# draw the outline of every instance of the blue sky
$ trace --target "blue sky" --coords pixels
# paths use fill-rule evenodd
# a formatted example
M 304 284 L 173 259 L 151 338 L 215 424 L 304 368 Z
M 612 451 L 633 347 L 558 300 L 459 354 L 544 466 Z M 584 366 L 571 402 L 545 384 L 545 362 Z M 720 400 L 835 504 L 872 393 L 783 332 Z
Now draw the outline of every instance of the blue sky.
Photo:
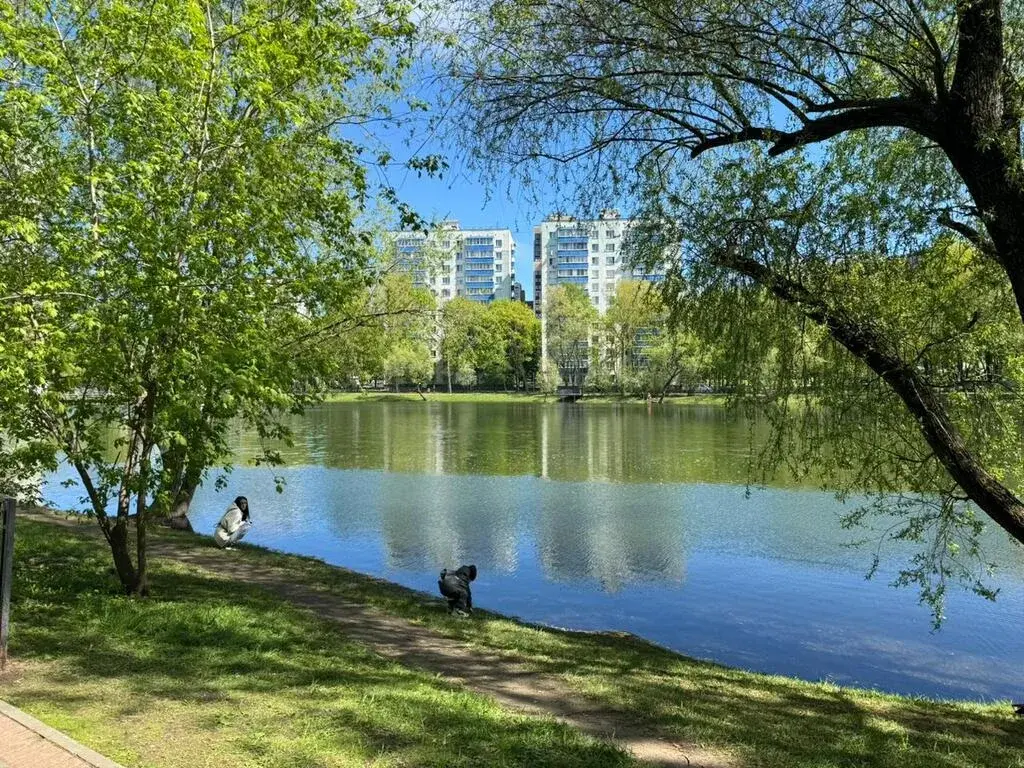
M 419 177 L 413 172 L 396 172 L 388 178 L 403 201 L 410 205 L 427 220 L 456 219 L 463 228 L 507 228 L 511 230 L 516 244 L 516 278 L 523 286 L 528 298 L 532 298 L 533 291 L 532 268 L 532 227 L 544 217 L 549 211 L 536 209 L 532 205 L 512 200 L 506 190 L 511 179 L 503 178 L 490 189 L 490 198 L 487 199 L 488 189 L 475 172 L 462 168 L 451 170 L 440 179 Z
M 532 256 L 532 230 L 555 206 L 541 207 L 534 201 L 515 195 L 515 183 L 510 173 L 501 178 L 482 179 L 477 169 L 472 170 L 453 152 L 436 141 L 428 140 L 420 150 L 421 154 L 442 153 L 451 165 L 441 178 L 419 176 L 416 172 L 393 168 L 387 173 L 386 182 L 395 188 L 401 200 L 410 205 L 426 220 L 457 219 L 462 228 L 506 228 L 511 230 L 516 244 L 516 279 L 522 284 L 528 299 L 533 299 Z M 377 138 L 398 158 L 408 157 L 410 150 L 401 136 L 379 136 Z
M 469 165 L 464 158 L 465 149 L 452 136 L 458 132 L 453 124 L 442 124 L 439 129 L 431 128 L 430 121 L 444 111 L 444 81 L 430 55 L 425 55 L 408 75 L 405 93 L 391 104 L 396 114 L 404 113 L 408 97 L 433 105 L 428 113 L 404 114 L 404 126 L 376 124 L 364 128 L 356 140 L 377 151 L 385 150 L 394 160 L 386 171 L 377 169 L 377 183 L 395 188 L 400 199 L 428 221 L 457 219 L 462 228 L 506 228 L 511 230 L 516 244 L 516 278 L 522 285 L 528 299 L 533 299 L 533 227 L 554 211 L 577 213 L 577 200 L 573 188 L 562 185 L 559 193 L 539 179 L 526 190 L 522 188 L 514 168 L 510 166 L 502 173 L 486 173 Z M 399 166 L 411 156 L 442 155 L 449 165 L 440 178 L 417 174 Z M 593 209 L 606 207 L 603 201 L 594 200 Z M 626 206 L 610 204 L 626 213 Z
M 427 56 L 409 76 L 405 96 L 420 99 L 433 105 L 430 112 L 407 117 L 404 126 L 383 127 L 381 123 L 362 129 L 355 129 L 353 138 L 376 151 L 385 150 L 395 159 L 386 172 L 379 169 L 371 172 L 371 179 L 376 173 L 376 182 L 394 188 L 400 200 L 410 205 L 427 221 L 457 219 L 462 228 L 506 228 L 511 230 L 516 244 L 516 278 L 522 285 L 528 299 L 533 299 L 532 252 L 532 228 L 555 209 L 572 210 L 572 202 L 559 205 L 552 195 L 541 196 L 534 185 L 528 195 L 518 193 L 519 185 L 511 168 L 504 174 L 482 176 L 480 170 L 469 167 L 464 158 L 464 150 L 450 137 L 431 129 L 429 122 L 440 110 L 439 79 Z M 411 156 L 441 154 L 450 165 L 439 178 L 418 174 L 398 166 Z M 398 98 L 392 106 L 398 114 L 405 109 L 404 98 Z M 453 134 L 451 124 L 441 128 L 443 134 Z

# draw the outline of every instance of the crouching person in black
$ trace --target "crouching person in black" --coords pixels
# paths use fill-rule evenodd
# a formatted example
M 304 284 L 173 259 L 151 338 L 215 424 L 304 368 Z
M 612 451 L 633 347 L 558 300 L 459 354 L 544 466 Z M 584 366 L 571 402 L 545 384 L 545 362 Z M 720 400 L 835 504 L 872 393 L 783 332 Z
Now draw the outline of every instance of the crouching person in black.
M 472 612 L 472 600 L 470 584 L 477 577 L 477 569 L 475 565 L 463 565 L 454 571 L 442 570 L 438 582 L 440 592 L 448 601 L 448 607 L 449 613 L 455 612 L 459 615 L 465 616 Z

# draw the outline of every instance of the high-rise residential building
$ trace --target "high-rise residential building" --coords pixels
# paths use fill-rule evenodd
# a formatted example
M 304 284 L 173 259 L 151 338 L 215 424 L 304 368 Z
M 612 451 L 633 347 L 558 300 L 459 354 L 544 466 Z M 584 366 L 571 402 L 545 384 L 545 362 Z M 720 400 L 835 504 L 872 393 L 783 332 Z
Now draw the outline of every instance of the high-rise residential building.
M 441 305 L 458 296 L 481 302 L 511 298 L 515 279 L 515 242 L 509 229 L 462 229 L 457 221 L 449 220 L 442 222 L 426 236 L 423 232 L 393 231 L 388 234 L 394 241 L 397 267 L 411 273 L 415 285 L 430 289 Z
M 533 273 L 534 295 L 533 306 L 538 319 L 540 316 L 540 308 L 542 300 L 542 279 L 541 268 L 543 261 L 542 235 L 538 228 L 534 228 L 533 239 Z
M 577 285 L 583 289 L 599 312 L 604 313 L 610 305 L 619 283 L 625 280 L 659 281 L 664 279 L 664 270 L 647 271 L 631 264 L 622 247 L 633 221 L 621 217 L 618 211 L 606 208 L 597 219 L 585 220 L 562 214 L 549 215 L 540 225 L 534 227 L 534 293 L 536 313 L 541 320 L 542 352 L 545 362 L 547 354 L 547 330 L 544 318 L 544 301 L 552 287 L 560 285 Z
M 582 220 L 561 214 L 551 215 L 534 228 L 534 279 L 535 301 L 540 300 L 541 312 L 544 295 L 549 288 L 557 285 L 574 284 L 584 289 L 597 309 L 603 313 L 607 309 L 621 280 L 638 280 L 659 281 L 664 278 L 664 270 L 649 272 L 633 266 L 624 256 L 623 244 L 632 221 L 620 217 L 618 211 L 606 208 L 597 220 Z

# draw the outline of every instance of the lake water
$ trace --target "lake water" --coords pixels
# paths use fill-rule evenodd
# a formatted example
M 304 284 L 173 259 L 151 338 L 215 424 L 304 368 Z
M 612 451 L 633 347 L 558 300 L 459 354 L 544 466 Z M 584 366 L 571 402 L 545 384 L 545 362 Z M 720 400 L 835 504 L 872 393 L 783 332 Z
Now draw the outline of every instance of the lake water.
M 210 532 L 232 497 L 247 495 L 256 524 L 246 541 L 319 558 L 433 593 L 439 568 L 472 562 L 481 570 L 473 589 L 475 605 L 550 625 L 591 630 L 626 630 L 689 655 L 754 670 L 919 695 L 987 700 L 1024 697 L 1024 551 L 996 529 L 985 533 L 986 557 L 1000 565 L 992 584 L 1002 590 L 995 604 L 956 590 L 948 596 L 945 625 L 935 634 L 914 590 L 889 588 L 901 552 L 893 550 L 874 580 L 864 580 L 874 550 L 844 546 L 865 533 L 842 531 L 837 521 L 844 508 L 829 494 L 783 481 L 768 488 L 746 488 L 748 446 L 762 431 L 714 407 L 583 407 L 571 405 L 371 402 L 324 405 L 295 420 L 296 445 L 283 451 L 287 466 L 269 469 L 241 465 L 258 451 L 255 435 L 236 435 L 239 467 L 227 477 L 227 489 L 216 493 L 211 480 L 197 495 L 190 518 L 198 531 Z M 50 484 L 50 500 L 71 507 L 80 491 Z M 285 477 L 284 493 L 275 492 L 275 474 Z

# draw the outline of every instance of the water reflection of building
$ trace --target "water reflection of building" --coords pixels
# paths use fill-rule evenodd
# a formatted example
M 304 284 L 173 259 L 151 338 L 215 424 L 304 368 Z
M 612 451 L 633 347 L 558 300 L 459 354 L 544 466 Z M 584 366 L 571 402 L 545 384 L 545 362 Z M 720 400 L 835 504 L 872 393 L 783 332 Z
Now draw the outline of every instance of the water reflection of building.
M 518 519 L 524 494 L 515 492 L 515 487 L 523 484 L 523 480 L 486 477 L 448 477 L 416 475 L 384 475 L 381 480 L 382 490 L 380 501 L 382 536 L 389 566 L 409 570 L 427 570 L 465 562 L 476 562 L 491 569 L 506 572 L 515 571 L 517 564 Z
M 561 581 L 592 579 L 597 581 L 608 591 L 618 591 L 628 584 L 643 581 L 664 581 L 681 582 L 685 577 L 685 515 L 678 505 L 652 504 L 652 493 L 637 493 L 631 486 L 600 483 L 543 483 L 541 490 L 540 512 L 536 532 L 542 568 L 548 577 Z
M 388 475 L 354 476 L 281 469 L 290 481 L 282 497 L 273 493 L 273 469 L 262 469 L 250 478 L 243 462 L 258 453 L 262 444 L 254 434 L 238 430 L 239 469 L 231 477 L 232 491 L 254 493 L 266 485 L 267 500 L 258 515 L 273 514 L 297 532 L 311 512 L 328 515 L 330 525 L 341 535 L 363 535 L 376 530 L 383 510 L 387 511 L 388 546 L 394 563 L 449 561 L 475 550 L 505 568 L 515 564 L 514 519 L 525 533 L 535 523 L 543 565 L 552 578 L 602 578 L 611 588 L 643 571 L 638 557 L 656 565 L 652 572 L 678 579 L 683 574 L 682 534 L 689 549 L 796 562 L 813 562 L 862 574 L 870 563 L 871 548 L 847 548 L 842 544 L 858 537 L 876 541 L 867 530 L 842 531 L 837 519 L 842 510 L 830 494 L 777 487 L 744 495 L 751 432 L 763 427 L 734 419 L 721 408 L 667 406 L 650 414 L 643 408 L 430 403 L 342 403 L 313 409 L 293 423 L 299 441 L 284 456 L 288 464 L 323 464 L 334 468 L 434 474 L 402 500 Z M 555 481 L 578 481 L 583 497 L 552 500 L 547 482 L 527 487 L 546 488 L 537 505 L 524 511 L 494 491 L 534 474 Z M 1018 583 L 1024 578 L 1024 552 L 991 525 L 982 540 L 986 560 L 999 564 L 998 578 Z M 886 565 L 894 567 L 914 554 L 910 545 L 890 542 L 884 552 Z M 465 484 L 473 476 L 489 476 L 496 486 Z M 643 500 L 643 505 L 615 501 L 618 492 Z M 470 494 L 472 509 L 458 509 L 462 493 Z M 661 535 L 665 546 L 648 540 Z M 610 518 L 606 508 L 620 510 Z M 223 511 L 219 496 L 213 506 Z

